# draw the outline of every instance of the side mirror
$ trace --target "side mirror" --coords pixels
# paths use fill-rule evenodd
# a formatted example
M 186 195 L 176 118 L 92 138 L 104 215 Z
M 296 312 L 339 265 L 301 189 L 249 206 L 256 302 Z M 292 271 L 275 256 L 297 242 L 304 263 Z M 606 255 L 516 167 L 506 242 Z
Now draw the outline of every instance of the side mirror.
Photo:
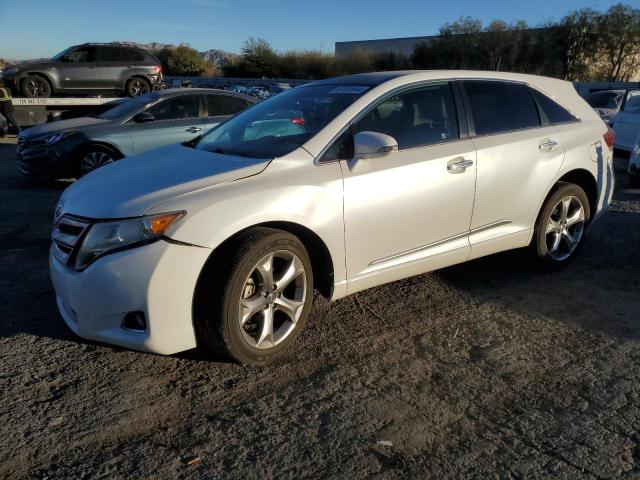
M 365 172 L 371 168 L 368 159 L 384 157 L 394 152 L 398 151 L 398 143 L 394 138 L 388 135 L 377 132 L 369 131 L 365 131 L 354 134 L 354 158 L 348 164 L 351 171 L 355 173 Z
M 153 122 L 155 119 L 154 115 L 147 111 L 144 111 L 137 114 L 133 117 L 134 122 L 139 123 L 144 123 Z

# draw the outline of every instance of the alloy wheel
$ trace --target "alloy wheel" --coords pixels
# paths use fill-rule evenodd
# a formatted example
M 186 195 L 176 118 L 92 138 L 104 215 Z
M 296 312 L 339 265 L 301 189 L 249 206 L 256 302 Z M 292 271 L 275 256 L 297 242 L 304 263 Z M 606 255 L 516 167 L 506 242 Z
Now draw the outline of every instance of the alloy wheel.
M 81 174 L 84 176 L 94 170 L 103 166 L 114 162 L 114 158 L 106 152 L 100 151 L 91 151 L 86 154 L 82 159 L 80 165 Z
M 240 330 L 244 339 L 251 347 L 259 349 L 267 349 L 275 347 L 283 341 L 293 332 L 302 313 L 307 293 L 307 285 L 304 265 L 294 253 L 284 250 L 278 250 L 264 256 L 252 269 L 244 284 L 239 302 L 239 316 Z
M 129 92 L 130 96 L 139 96 L 144 94 L 148 92 L 149 90 L 147 83 L 144 80 L 138 79 L 131 81 L 129 88 Z
M 567 259 L 574 252 L 581 240 L 584 232 L 585 224 L 585 210 L 582 202 L 577 196 L 566 196 L 559 201 L 554 207 L 547 222 L 545 241 L 550 258 L 556 261 L 562 261 Z
M 48 86 L 43 79 L 36 77 L 32 77 L 27 80 L 24 84 L 25 92 L 27 97 L 33 98 L 38 97 L 44 97 L 48 91 Z

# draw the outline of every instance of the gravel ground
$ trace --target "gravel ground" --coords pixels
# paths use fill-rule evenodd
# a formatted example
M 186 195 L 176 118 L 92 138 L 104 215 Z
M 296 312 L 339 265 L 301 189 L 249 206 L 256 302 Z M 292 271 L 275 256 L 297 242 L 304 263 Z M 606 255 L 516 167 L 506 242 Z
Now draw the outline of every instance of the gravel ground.
M 31 184 L 17 173 L 11 140 L 0 146 L 0 428 L 0 477 L 5 478 L 407 478 L 640 478 L 640 190 L 628 188 L 621 161 L 617 161 L 618 187 L 613 208 L 592 230 L 582 256 L 560 273 L 541 273 L 517 252 L 502 254 L 376 288 L 331 304 L 319 298 L 305 330 L 286 358 L 265 368 L 247 368 L 217 360 L 199 351 L 164 357 L 90 343 L 73 336 L 57 313 L 46 266 L 53 207 L 65 183 Z

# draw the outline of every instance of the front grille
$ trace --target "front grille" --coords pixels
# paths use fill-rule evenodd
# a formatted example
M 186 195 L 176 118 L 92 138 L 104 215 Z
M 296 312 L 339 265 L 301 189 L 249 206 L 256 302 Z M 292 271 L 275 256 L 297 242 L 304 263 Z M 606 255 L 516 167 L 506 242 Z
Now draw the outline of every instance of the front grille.
M 62 216 L 56 223 L 52 235 L 52 251 L 54 256 L 64 264 L 68 264 L 70 258 L 81 240 L 83 235 L 90 225 L 87 220 L 66 216 Z

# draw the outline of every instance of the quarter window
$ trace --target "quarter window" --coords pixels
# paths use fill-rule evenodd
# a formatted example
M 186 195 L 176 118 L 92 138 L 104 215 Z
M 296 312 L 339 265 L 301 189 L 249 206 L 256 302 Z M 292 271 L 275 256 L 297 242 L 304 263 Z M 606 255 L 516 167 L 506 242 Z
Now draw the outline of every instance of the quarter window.
M 470 104 L 475 127 L 476 135 L 487 135 L 512 131 L 536 127 L 541 125 L 539 114 L 535 102 L 524 85 L 495 81 L 464 81 L 463 84 Z
M 407 149 L 439 143 L 459 138 L 458 121 L 452 92 L 448 82 L 414 89 L 393 96 L 383 101 L 369 112 L 355 124 L 353 130 L 354 134 L 361 131 L 372 131 L 386 134 L 396 139 L 400 150 Z
M 575 121 L 577 120 L 572 114 L 563 107 L 547 96 L 535 89 L 531 88 L 529 90 L 549 121 L 553 125 Z
M 247 100 L 229 95 L 207 95 L 208 116 L 216 116 L 233 115 L 247 108 L 251 104 Z
M 171 120 L 195 118 L 199 117 L 199 103 L 198 96 L 194 95 L 180 95 L 180 96 L 164 100 L 148 109 L 148 112 L 154 115 L 156 121 L 161 120 Z

